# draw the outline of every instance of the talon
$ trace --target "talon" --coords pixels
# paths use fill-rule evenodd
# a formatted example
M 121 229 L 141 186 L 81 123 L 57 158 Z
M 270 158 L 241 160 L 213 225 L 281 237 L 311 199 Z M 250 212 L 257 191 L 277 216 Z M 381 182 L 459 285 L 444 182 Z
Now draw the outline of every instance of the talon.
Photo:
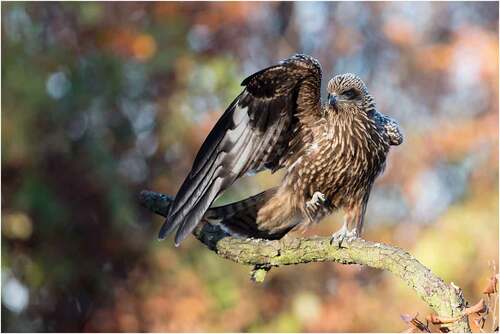
M 317 192 L 314 193 L 310 200 L 306 202 L 306 206 L 309 207 L 317 208 L 318 205 L 326 201 L 326 196 L 322 193 L 317 191 Z
M 326 196 L 320 192 L 315 192 L 312 196 L 310 200 L 305 203 L 305 207 L 307 210 L 306 214 L 311 223 L 314 223 L 319 211 L 320 211 L 320 206 L 325 203 L 326 199 Z
M 331 238 L 330 243 L 332 246 L 335 242 L 339 248 L 341 248 L 343 242 L 351 243 L 353 241 L 358 238 L 356 231 L 356 229 L 349 231 L 345 225 L 341 227 L 341 229 L 334 233 Z
M 316 191 L 313 195 L 311 201 L 317 204 L 319 204 L 320 201 L 318 200 L 321 200 L 321 202 L 324 202 L 326 198 L 324 194 L 320 192 Z

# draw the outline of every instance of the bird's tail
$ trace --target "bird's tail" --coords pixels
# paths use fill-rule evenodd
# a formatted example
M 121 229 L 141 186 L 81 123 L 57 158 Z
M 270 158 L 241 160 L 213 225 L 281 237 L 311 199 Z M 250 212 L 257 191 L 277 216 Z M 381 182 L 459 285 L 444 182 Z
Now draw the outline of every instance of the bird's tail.
M 257 218 L 259 211 L 273 196 L 276 192 L 276 187 L 260 193 L 256 195 L 237 202 L 218 207 L 214 207 L 208 210 L 204 218 L 215 221 L 231 234 L 240 237 L 248 237 L 272 240 L 280 239 L 288 232 L 296 226 L 291 224 L 277 229 L 275 228 L 271 230 L 263 228 L 258 222 Z
M 202 219 L 219 225 L 230 234 L 238 237 L 274 240 L 280 239 L 291 230 L 295 227 L 295 223 L 290 223 L 277 226 L 272 222 L 270 227 L 259 225 L 257 217 L 260 209 L 276 194 L 277 189 L 273 188 L 250 197 L 230 204 L 209 208 Z M 167 196 L 167 206 L 162 210 L 167 212 L 173 201 L 173 197 Z M 157 213 L 162 214 L 162 212 Z
M 259 211 L 263 206 L 270 201 L 277 199 L 272 197 L 276 194 L 277 189 L 273 188 L 250 197 L 230 204 L 209 208 L 202 219 L 219 225 L 230 234 L 237 237 L 266 239 L 271 240 L 275 240 L 280 239 L 297 225 L 298 222 L 291 219 L 287 214 L 282 215 L 278 212 L 268 217 L 259 223 L 258 217 Z M 173 197 L 166 195 L 166 206 L 155 212 L 164 216 L 168 211 L 173 202 Z M 282 207 L 276 209 L 281 212 Z

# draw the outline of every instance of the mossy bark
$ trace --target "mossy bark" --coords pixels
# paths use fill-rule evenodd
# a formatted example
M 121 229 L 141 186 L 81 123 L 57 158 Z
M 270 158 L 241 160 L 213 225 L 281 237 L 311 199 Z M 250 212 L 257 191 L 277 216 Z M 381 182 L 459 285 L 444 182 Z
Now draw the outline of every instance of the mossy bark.
M 311 262 L 334 262 L 344 264 L 358 264 L 389 271 L 399 277 L 423 299 L 440 317 L 453 318 L 461 315 L 466 306 L 462 291 L 458 288 L 448 284 L 434 274 L 409 253 L 398 248 L 384 244 L 357 239 L 340 247 L 330 244 L 330 238 L 320 237 L 297 239 L 284 238 L 278 241 L 272 241 L 256 239 L 244 239 L 231 237 L 216 225 L 207 224 L 201 225 L 192 233 L 210 249 L 220 256 L 238 263 L 255 266 L 251 277 L 257 281 L 262 281 L 269 268 L 285 265 L 292 265 Z M 140 198 L 141 204 L 152 211 L 163 216 L 167 214 L 169 196 L 149 191 L 142 191 Z M 459 320 L 447 325 L 451 331 L 458 332 L 471 332 L 466 315 Z

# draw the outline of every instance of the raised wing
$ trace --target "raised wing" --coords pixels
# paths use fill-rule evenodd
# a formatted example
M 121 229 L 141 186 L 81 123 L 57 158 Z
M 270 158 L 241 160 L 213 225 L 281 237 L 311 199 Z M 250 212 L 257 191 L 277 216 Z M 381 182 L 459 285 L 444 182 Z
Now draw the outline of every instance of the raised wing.
M 248 77 L 241 84 L 246 88 L 230 105 L 213 128 L 197 154 L 192 169 L 180 188 L 170 209 L 169 214 L 158 235 L 161 240 L 179 226 L 175 239 L 176 246 L 194 229 L 217 196 L 238 178 L 249 172 L 256 172 L 266 168 L 274 170 L 281 168 L 290 154 L 290 142 L 305 133 L 308 119 L 321 116 L 320 96 L 321 70 L 319 63 L 313 58 L 305 55 L 296 55 L 277 65 L 267 68 Z

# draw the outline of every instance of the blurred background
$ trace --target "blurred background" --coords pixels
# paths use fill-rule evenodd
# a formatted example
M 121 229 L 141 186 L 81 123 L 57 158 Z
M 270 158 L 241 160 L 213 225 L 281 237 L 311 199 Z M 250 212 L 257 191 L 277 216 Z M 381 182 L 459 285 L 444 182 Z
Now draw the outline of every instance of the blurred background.
M 138 206 L 138 194 L 143 188 L 174 195 L 189 170 L 196 152 L 216 120 L 241 89 L 240 82 L 255 71 L 302 51 L 317 58 L 323 66 L 324 86 L 332 75 L 349 71 L 360 75 L 374 96 L 379 110 L 399 120 L 405 134 L 405 143 L 391 151 L 385 173 L 376 183 L 369 204 L 363 237 L 405 248 L 441 277 L 462 287 L 470 303 L 478 301 L 491 273 L 489 261 L 498 261 L 498 3 L 307 3 L 303 2 L 271 3 L 2 3 L 2 271 L 2 331 L 402 331 L 406 326 L 399 316 L 404 313 L 426 315 L 431 311 L 407 286 L 388 273 L 358 266 L 319 263 L 272 269 L 262 285 L 249 281 L 249 268 L 221 259 L 191 237 L 176 249 L 171 239 L 159 243 L 156 236 L 163 219 Z M 236 183 L 218 202 L 237 200 L 277 183 L 280 175 L 262 174 Z M 340 227 L 342 214 L 336 214 L 304 234 L 329 235 Z

